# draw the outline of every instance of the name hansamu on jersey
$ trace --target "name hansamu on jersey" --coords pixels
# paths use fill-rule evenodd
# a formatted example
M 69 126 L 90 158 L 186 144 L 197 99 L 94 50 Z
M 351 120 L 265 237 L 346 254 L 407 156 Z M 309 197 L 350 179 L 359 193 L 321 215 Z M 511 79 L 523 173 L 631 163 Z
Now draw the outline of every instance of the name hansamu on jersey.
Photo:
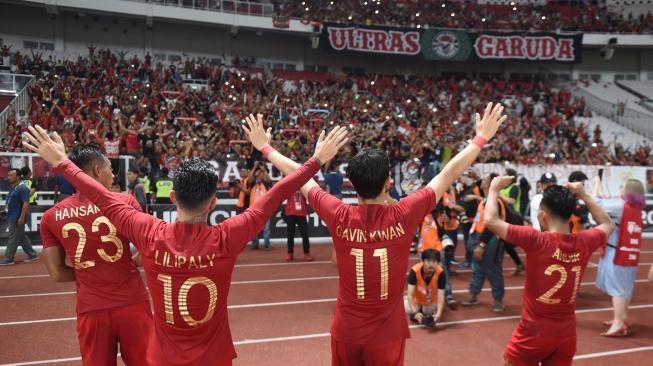
M 313 188 L 309 194 L 310 204 L 324 221 L 331 232 L 337 257 L 339 276 L 339 289 L 333 324 L 331 330 L 332 337 L 340 342 L 362 344 L 374 344 L 390 342 L 410 336 L 404 308 L 403 293 L 408 263 L 409 251 L 415 231 L 427 213 L 435 207 L 436 201 L 435 193 L 429 188 L 418 191 L 394 205 L 368 205 L 354 206 L 348 205 L 318 188 Z
M 571 336 L 576 334 L 575 312 L 577 296 L 585 270 L 592 253 L 604 244 L 607 239 L 604 232 L 596 228 L 569 235 L 551 232 L 541 232 L 529 227 L 509 225 L 507 242 L 523 248 L 527 255 L 526 281 L 523 297 L 523 306 L 521 319 L 518 330 L 521 334 L 539 336 Z
M 77 287 L 77 314 L 120 307 L 148 301 L 147 293 L 139 272 L 132 259 L 129 240 L 118 232 L 112 222 L 88 199 L 75 194 L 46 211 L 41 220 L 40 233 L 44 248 L 62 246 L 74 269 Z M 140 211 L 140 207 L 134 198 L 122 193 L 119 199 Z

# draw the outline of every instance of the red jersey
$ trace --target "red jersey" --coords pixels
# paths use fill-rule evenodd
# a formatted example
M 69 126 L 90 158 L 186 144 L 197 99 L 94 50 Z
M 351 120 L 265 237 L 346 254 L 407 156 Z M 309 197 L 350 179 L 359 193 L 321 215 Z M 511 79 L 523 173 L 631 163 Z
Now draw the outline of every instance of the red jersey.
M 86 197 L 75 194 L 69 198 L 60 202 L 45 212 L 41 219 L 40 232 L 44 248 L 62 246 L 74 268 L 77 288 L 77 314 L 100 310 L 111 309 L 148 301 L 147 293 L 140 275 L 132 259 L 130 248 L 130 242 L 105 214 Z M 140 209 L 140 207 L 134 198 L 125 194 L 120 194 L 116 198 L 124 206 Z
M 86 175 L 68 159 L 55 168 L 81 192 L 98 205 L 119 231 L 132 241 L 140 252 L 153 302 L 155 331 L 148 348 L 148 361 L 154 365 L 212 365 L 230 362 L 236 355 L 232 340 L 227 317 L 227 301 L 233 268 L 238 254 L 242 251 L 249 240 L 259 233 L 284 199 L 297 190 L 319 171 L 319 163 L 314 159 L 310 159 L 299 169 L 279 182 L 265 195 L 261 197 L 243 213 L 214 226 L 203 224 L 167 223 L 126 204 L 117 196 Z
M 576 334 L 576 323 L 575 319 L 576 297 L 579 286 L 591 254 L 606 243 L 607 238 L 604 232 L 596 228 L 569 235 L 550 232 L 541 232 L 531 227 L 510 225 L 506 241 L 523 248 L 527 255 L 528 262 L 521 318 L 517 331 L 523 335 L 558 337 L 572 336 Z
M 288 197 L 286 206 L 285 207 L 284 212 L 286 216 L 297 216 L 304 217 L 308 215 L 307 205 L 306 201 L 301 192 L 302 191 L 295 191 L 292 195 Z
M 361 344 L 377 344 L 395 341 L 410 337 L 405 313 L 403 296 L 408 263 L 409 251 L 415 231 L 427 213 L 434 209 L 437 201 L 435 193 L 429 188 L 422 189 L 392 205 L 369 205 L 351 206 L 316 187 L 309 192 L 309 203 L 326 224 L 333 236 L 334 247 L 337 257 L 339 277 L 339 288 L 333 323 L 331 329 L 331 335 L 337 342 Z

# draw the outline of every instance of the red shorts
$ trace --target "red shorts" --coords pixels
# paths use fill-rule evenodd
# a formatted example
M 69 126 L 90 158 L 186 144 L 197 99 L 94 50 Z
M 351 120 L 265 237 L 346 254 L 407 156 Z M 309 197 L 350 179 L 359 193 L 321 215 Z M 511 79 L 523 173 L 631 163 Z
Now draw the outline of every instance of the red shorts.
M 126 365 L 149 365 L 146 361 L 147 346 L 152 329 L 152 317 L 149 302 L 111 309 L 91 312 L 78 315 L 77 320 L 77 330 L 83 365 L 103 366 L 108 365 L 115 366 L 117 362 L 118 344 L 120 344 L 121 357 Z
M 560 337 L 548 337 L 523 335 L 516 331 L 512 335 L 503 357 L 513 366 L 538 366 L 541 361 L 542 366 L 566 366 L 571 365 L 576 351 L 576 336 Z
M 364 365 L 387 366 L 403 366 L 404 362 L 405 339 L 388 343 L 376 344 L 350 344 L 339 342 L 332 337 L 331 339 L 332 359 L 332 366 L 353 366 Z

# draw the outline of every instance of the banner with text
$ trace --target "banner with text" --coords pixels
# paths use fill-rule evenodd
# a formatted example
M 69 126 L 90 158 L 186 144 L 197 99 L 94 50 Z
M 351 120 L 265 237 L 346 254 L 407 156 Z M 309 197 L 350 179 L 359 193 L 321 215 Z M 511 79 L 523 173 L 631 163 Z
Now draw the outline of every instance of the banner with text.
M 512 60 L 558 62 L 581 62 L 583 33 L 563 34 L 547 32 L 472 32 L 447 29 L 425 29 L 351 25 L 327 23 L 323 27 L 322 36 L 325 47 L 335 51 L 347 51 L 409 56 L 420 56 L 427 60 L 448 61 L 497 60 Z

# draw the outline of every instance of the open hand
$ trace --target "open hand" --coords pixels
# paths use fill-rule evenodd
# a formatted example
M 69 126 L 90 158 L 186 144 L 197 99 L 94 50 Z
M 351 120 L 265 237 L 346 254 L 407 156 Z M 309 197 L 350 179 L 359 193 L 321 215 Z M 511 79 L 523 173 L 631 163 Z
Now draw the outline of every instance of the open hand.
M 257 119 L 253 114 L 249 114 L 251 115 L 245 117 L 246 122 L 242 126 L 249 140 L 255 148 L 259 151 L 271 141 L 271 132 L 272 128 L 268 127 L 267 132 L 264 128 L 262 116 L 261 114 L 258 114 Z
M 514 180 L 515 177 L 511 176 L 503 175 L 502 176 L 498 176 L 493 179 L 490 186 L 490 191 L 500 191 L 500 190 L 505 188 L 511 184 Z
M 501 114 L 505 108 L 499 103 L 494 104 L 490 102 L 487 106 L 484 113 L 482 120 L 479 113 L 476 114 L 476 133 L 482 137 L 489 141 L 496 133 L 501 124 L 506 120 L 507 116 Z
M 45 130 L 39 126 L 34 127 L 30 126 L 28 128 L 29 132 L 24 133 L 23 137 L 30 142 L 23 141 L 22 143 L 24 147 L 39 154 L 42 158 L 55 167 L 67 158 L 64 144 L 60 136 L 54 131 L 52 139 Z
M 313 157 L 317 158 L 322 164 L 324 164 L 333 158 L 337 153 L 339 149 L 347 143 L 348 139 L 348 132 L 346 128 L 338 126 L 336 127 L 325 137 L 325 131 L 323 130 L 319 136 Z

